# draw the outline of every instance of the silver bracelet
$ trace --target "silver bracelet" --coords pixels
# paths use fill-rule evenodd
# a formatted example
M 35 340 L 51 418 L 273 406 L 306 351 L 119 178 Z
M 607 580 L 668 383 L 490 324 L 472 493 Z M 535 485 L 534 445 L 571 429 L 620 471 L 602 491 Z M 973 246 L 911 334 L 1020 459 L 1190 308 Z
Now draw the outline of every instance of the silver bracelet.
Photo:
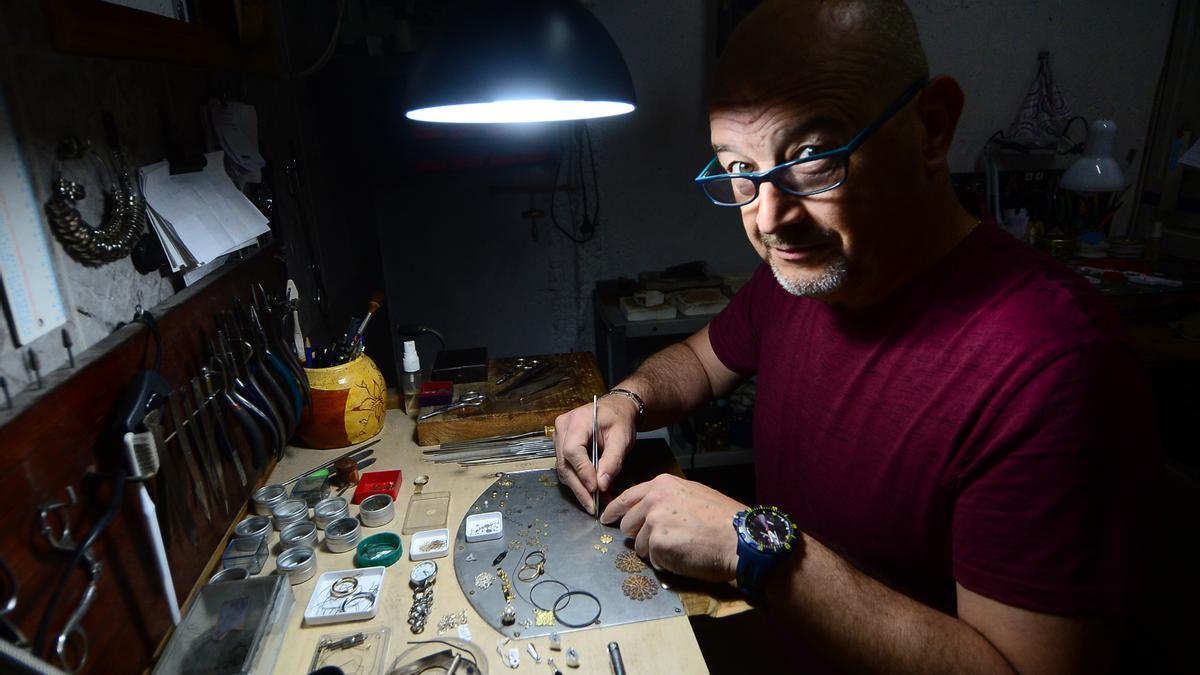
M 604 396 L 614 395 L 613 394 L 625 396 L 634 402 L 638 406 L 637 415 L 642 416 L 645 410 L 645 404 L 642 398 L 635 392 L 621 388 L 614 388 L 607 392 Z

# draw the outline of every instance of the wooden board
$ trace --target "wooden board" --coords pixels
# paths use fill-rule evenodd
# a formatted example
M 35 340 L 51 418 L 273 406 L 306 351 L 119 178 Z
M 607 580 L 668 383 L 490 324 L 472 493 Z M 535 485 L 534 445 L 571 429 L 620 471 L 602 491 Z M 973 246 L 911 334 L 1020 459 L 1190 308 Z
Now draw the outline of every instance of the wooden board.
M 547 637 L 513 640 L 509 645 L 520 650 L 521 666 L 513 672 L 501 665 L 494 646 L 502 636 L 478 616 L 456 581 L 452 555 L 437 559 L 438 573 L 429 624 L 421 635 L 413 635 L 406 621 L 413 594 L 407 579 L 415 563 L 407 557 L 412 538 L 403 535 L 404 556 L 387 570 L 377 616 L 367 621 L 313 627 L 303 624 L 303 611 L 316 587 L 316 577 L 292 587 L 296 602 L 289 619 L 274 673 L 306 673 L 316 645 L 322 635 L 355 631 L 373 631 L 386 627 L 392 631 L 387 663 L 409 647 L 410 640 L 455 636 L 453 629 L 440 637 L 435 625 L 444 615 L 465 611 L 473 642 L 484 650 L 491 675 L 516 674 L 549 675 L 546 658 L 551 656 L 566 675 L 611 675 L 606 646 L 611 640 L 619 643 L 626 669 L 631 673 L 682 673 L 700 675 L 709 672 L 687 618 L 683 616 L 625 625 L 604 625 L 563 635 L 563 647 L 574 647 L 580 652 L 580 668 L 567 668 L 563 652 L 550 651 Z M 397 497 L 396 519 L 380 528 L 364 528 L 363 536 L 385 531 L 400 532 L 416 474 L 428 475 L 424 493 L 447 491 L 451 494 L 447 523 L 452 539 L 475 498 L 495 480 L 497 471 L 513 472 L 553 467 L 553 459 L 531 460 L 471 468 L 425 462 L 413 440 L 414 422 L 400 410 L 389 410 L 375 452 L 378 462 L 371 470 L 402 470 L 404 478 Z M 679 467 L 665 445 L 650 445 L 631 453 L 621 475 L 631 481 L 666 471 L 679 474 Z M 318 450 L 291 448 L 270 477 L 273 481 L 305 472 L 327 460 L 328 454 Z M 327 571 L 353 569 L 354 552 L 332 553 L 322 546 L 316 553 L 317 576 Z M 543 659 L 535 664 L 525 649 L 532 642 Z M 729 586 L 695 583 L 704 589 L 724 592 Z M 273 554 L 261 574 L 272 574 L 276 558 Z M 270 533 L 269 545 L 276 551 L 278 532 Z M 692 603 L 685 595 L 685 605 L 704 605 L 707 600 Z M 351 515 L 357 514 L 358 506 L 351 506 Z
M 487 394 L 489 401 L 478 408 L 463 408 L 417 422 L 417 440 L 419 445 L 428 446 L 505 434 L 534 431 L 553 424 L 558 416 L 577 407 L 591 402 L 593 395 L 602 395 L 606 390 L 594 355 L 589 352 L 572 353 L 536 356 L 532 358 L 555 363 L 561 370 L 571 373 L 574 382 L 532 402 L 522 403 L 515 397 L 496 397 L 495 392 L 507 385 L 494 385 L 495 380 L 507 371 L 514 359 L 493 360 L 489 362 L 489 377 L 487 382 L 456 385 L 456 393 L 471 390 Z M 436 407 L 421 408 L 421 414 L 431 411 Z

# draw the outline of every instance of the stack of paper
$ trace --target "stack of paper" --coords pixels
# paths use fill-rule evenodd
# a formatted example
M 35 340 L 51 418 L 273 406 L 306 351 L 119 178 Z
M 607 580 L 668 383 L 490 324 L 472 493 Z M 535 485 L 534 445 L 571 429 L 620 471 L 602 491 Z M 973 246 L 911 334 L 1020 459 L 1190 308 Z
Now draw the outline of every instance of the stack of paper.
M 141 187 L 147 203 L 147 215 L 164 248 L 172 271 L 191 269 L 208 264 L 221 256 L 253 244 L 259 236 L 269 231 L 268 220 L 234 185 L 224 168 L 224 152 L 218 151 L 206 154 L 207 166 L 200 172 L 170 175 L 168 163 L 163 161 L 139 169 Z

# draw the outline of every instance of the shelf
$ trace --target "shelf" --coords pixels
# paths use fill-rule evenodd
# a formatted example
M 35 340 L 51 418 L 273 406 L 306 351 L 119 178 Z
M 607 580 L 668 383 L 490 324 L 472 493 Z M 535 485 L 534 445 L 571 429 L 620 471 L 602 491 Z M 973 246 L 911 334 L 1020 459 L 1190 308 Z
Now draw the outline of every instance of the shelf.
M 633 338 L 662 335 L 689 335 L 699 330 L 710 322 L 717 314 L 693 316 L 678 316 L 672 319 L 637 321 L 629 321 L 621 313 L 620 309 L 616 305 L 606 304 L 600 304 L 600 310 L 605 324 L 611 329 L 622 329 L 626 338 Z

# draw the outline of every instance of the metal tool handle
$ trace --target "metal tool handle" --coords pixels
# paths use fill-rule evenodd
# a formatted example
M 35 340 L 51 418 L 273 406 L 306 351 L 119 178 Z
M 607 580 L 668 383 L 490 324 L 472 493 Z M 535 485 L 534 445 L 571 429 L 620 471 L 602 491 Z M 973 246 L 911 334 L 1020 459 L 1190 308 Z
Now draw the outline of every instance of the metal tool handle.
M 90 579 L 79 604 L 69 618 L 62 631 L 56 639 L 55 650 L 63 669 L 69 673 L 76 673 L 83 669 L 87 662 L 88 644 L 88 637 L 81 624 L 95 599 L 102 565 L 91 559 Z M 77 636 L 82 642 L 79 661 L 73 663 L 68 653 L 69 642 L 73 636 Z

